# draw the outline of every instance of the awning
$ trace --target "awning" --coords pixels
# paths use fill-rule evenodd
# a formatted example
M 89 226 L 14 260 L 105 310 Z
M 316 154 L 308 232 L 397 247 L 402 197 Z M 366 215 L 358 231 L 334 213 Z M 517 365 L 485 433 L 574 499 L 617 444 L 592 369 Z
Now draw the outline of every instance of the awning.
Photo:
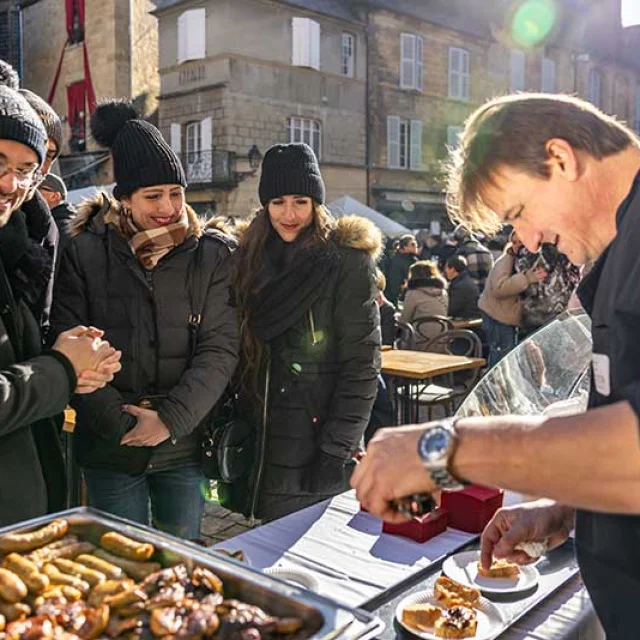
M 412 234 L 411 230 L 392 220 L 386 216 L 362 203 L 350 196 L 345 195 L 327 205 L 334 216 L 341 217 L 351 215 L 356 215 L 364 217 L 372 221 L 381 230 L 383 234 L 389 237 L 397 237 L 406 234 Z
M 96 185 L 68 191 L 67 200 L 70 204 L 76 205 L 86 199 L 90 199 L 100 192 L 106 192 L 111 196 L 115 183 L 106 185 Z

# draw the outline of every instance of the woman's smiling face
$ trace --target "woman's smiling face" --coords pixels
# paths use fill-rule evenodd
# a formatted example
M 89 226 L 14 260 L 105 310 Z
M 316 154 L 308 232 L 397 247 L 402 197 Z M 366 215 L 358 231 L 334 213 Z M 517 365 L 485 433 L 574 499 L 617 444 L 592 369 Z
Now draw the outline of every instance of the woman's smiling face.
M 304 229 L 311 225 L 313 218 L 313 201 L 309 196 L 295 195 L 286 195 L 270 200 L 267 206 L 267 210 L 272 225 L 284 242 L 293 242 Z

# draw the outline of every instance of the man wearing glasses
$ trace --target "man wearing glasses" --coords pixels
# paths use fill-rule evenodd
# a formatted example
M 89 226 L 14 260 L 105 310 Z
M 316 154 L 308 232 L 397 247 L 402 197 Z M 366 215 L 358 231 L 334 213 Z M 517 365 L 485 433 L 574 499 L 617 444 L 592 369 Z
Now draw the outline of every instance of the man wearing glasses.
M 101 338 L 103 332 L 91 327 L 77 327 L 60 335 L 49 352 L 43 354 L 41 330 L 37 318 L 42 291 L 48 286 L 50 275 L 49 254 L 29 234 L 27 219 L 22 207 L 34 183 L 34 176 L 44 163 L 47 149 L 47 134 L 40 119 L 22 96 L 6 86 L 0 86 L 0 487 L 0 527 L 65 507 L 66 498 L 63 462 L 57 430 L 51 417 L 62 412 L 72 393 L 90 393 L 110 382 L 120 368 L 120 354 Z

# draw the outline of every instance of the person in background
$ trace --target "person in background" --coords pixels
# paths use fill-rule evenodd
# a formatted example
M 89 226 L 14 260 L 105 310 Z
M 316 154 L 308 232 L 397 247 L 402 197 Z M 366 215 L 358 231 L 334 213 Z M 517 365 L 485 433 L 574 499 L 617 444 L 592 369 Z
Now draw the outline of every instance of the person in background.
M 76 214 L 76 210 L 67 200 L 67 189 L 63 179 L 53 173 L 49 173 L 40 185 L 39 190 L 48 205 L 59 232 L 58 257 L 58 263 L 63 252 L 69 241 L 69 233 L 68 226 L 71 220 Z
M 465 258 L 456 254 L 447 260 L 445 267 L 445 275 L 449 283 L 448 294 L 449 302 L 448 311 L 448 315 L 453 318 L 466 319 L 474 319 L 480 316 L 478 306 L 479 292 L 478 287 L 468 272 Z
M 449 311 L 449 299 L 446 288 L 446 281 L 439 271 L 435 261 L 419 261 L 410 266 L 406 293 L 402 311 L 402 320 L 416 326 L 416 321 L 427 316 L 447 316 Z M 421 327 L 420 332 L 416 332 L 416 340 L 415 349 L 423 350 L 428 342 L 440 332 L 438 324 L 428 324 Z
M 34 182 L 36 173 L 45 160 L 47 134 L 37 115 L 21 95 L 5 86 L 0 86 L 0 436 L 0 476 L 2 483 L 0 494 L 0 527 L 61 510 L 66 506 L 65 469 L 55 417 L 62 413 L 73 393 L 88 394 L 106 385 L 120 369 L 120 354 L 105 341 L 100 340 L 102 332 L 92 327 L 75 326 L 60 334 L 50 350 L 44 352 L 41 329 L 37 319 L 42 291 L 47 288 L 51 275 L 49 256 L 44 248 L 29 236 L 26 217 L 21 207 Z
M 496 364 L 510 351 L 516 346 L 518 328 L 522 326 L 522 304 L 521 295 L 529 286 L 545 279 L 548 274 L 542 268 L 538 268 L 519 273 L 514 270 L 514 263 L 522 244 L 514 230 L 503 253 L 494 264 L 478 303 L 483 319 L 483 329 L 489 348 L 488 364 L 490 368 Z
M 457 243 L 456 255 L 463 257 L 466 261 L 468 274 L 478 287 L 478 291 L 482 292 L 486 281 L 493 266 L 494 261 L 492 253 L 481 243 L 477 236 L 469 231 L 462 225 L 458 225 L 454 231 L 453 235 Z
M 399 238 L 397 252 L 391 260 L 387 276 L 387 286 L 385 290 L 385 294 L 388 300 L 396 307 L 403 291 L 403 288 L 407 279 L 410 266 L 417 261 L 418 244 L 414 235 L 406 234 Z
M 375 266 L 382 244 L 381 232 L 368 220 L 353 215 L 335 220 L 325 206 L 325 187 L 314 151 L 304 143 L 274 145 L 264 155 L 259 187 L 261 208 L 241 237 L 235 265 L 234 295 L 242 326 L 238 409 L 248 424 L 256 425 L 255 462 L 246 475 L 233 484 L 218 483 L 218 495 L 222 505 L 263 521 L 275 519 L 347 490 L 353 455 L 360 447 L 376 395 L 380 365 L 380 335 Z
M 380 313 L 380 322 L 382 341 L 382 345 L 386 345 L 393 346 L 397 333 L 397 324 L 396 315 L 397 311 L 395 307 L 385 296 L 384 291 L 386 287 L 386 278 L 380 269 L 376 269 L 376 284 L 378 291 L 376 299 Z
M 113 382 L 91 396 L 75 397 L 71 403 L 77 414 L 75 435 L 77 460 L 84 474 L 90 506 L 192 540 L 199 539 L 206 484 L 201 462 L 202 424 L 229 384 L 238 359 L 238 322 L 229 297 L 232 240 L 220 234 L 206 231 L 185 200 L 186 177 L 179 159 L 152 124 L 138 118 L 135 109 L 128 102 L 108 101 L 97 107 L 91 118 L 91 133 L 96 142 L 110 149 L 116 185 L 113 198 L 100 194 L 82 205 L 70 228 L 72 238 L 63 256 L 55 288 L 52 327 L 54 335 L 79 322 L 102 325 L 108 338 L 122 350 L 124 366 Z

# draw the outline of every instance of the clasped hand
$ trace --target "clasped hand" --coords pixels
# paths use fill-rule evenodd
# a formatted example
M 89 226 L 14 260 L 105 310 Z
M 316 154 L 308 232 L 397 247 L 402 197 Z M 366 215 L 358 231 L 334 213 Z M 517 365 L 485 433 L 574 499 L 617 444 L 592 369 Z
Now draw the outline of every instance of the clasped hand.
M 137 418 L 137 423 L 121 440 L 120 444 L 128 446 L 143 447 L 143 446 L 154 447 L 170 438 L 171 434 L 166 426 L 155 411 L 141 408 L 134 405 L 122 405 L 122 410 Z

